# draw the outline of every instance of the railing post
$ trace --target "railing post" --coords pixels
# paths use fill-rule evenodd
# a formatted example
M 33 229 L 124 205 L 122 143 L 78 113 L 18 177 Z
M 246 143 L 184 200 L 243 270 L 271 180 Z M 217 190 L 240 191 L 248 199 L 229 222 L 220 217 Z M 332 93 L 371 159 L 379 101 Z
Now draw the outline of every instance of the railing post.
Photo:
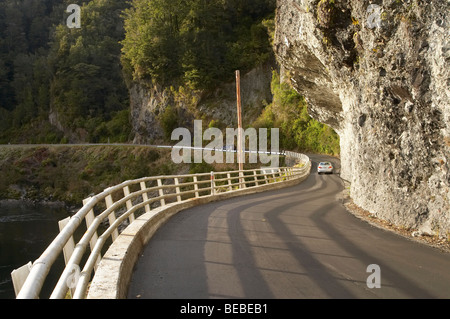
M 256 170 L 254 170 L 253 173 L 254 174 L 255 186 L 259 186 L 257 175 Z
M 267 170 L 266 169 L 262 170 L 262 171 L 264 175 L 265 184 L 268 184 L 269 183 L 267 175 Z
M 195 197 L 198 198 L 199 196 L 198 188 L 198 184 L 196 183 L 198 183 L 197 176 L 193 176 L 194 183 Z
M 129 195 L 130 195 L 130 193 L 129 186 L 125 186 L 123 189 L 123 192 L 125 197 Z M 127 210 L 130 210 L 133 206 L 133 205 L 131 200 L 127 200 L 126 203 Z M 135 219 L 134 213 L 133 213 L 129 215 L 129 223 L 131 224 Z
M 231 177 L 230 173 L 227 173 L 228 184 L 229 186 L 229 191 L 232 191 L 232 186 Z
M 179 184 L 179 180 L 178 178 L 174 178 L 174 181 L 175 185 L 180 185 Z M 180 194 L 180 187 L 178 186 L 176 188 L 176 194 Z M 177 202 L 180 202 L 181 200 L 181 196 L 179 195 L 177 195 Z
M 144 202 L 148 201 L 148 195 L 146 192 L 142 194 L 142 197 Z M 146 183 L 144 182 L 140 182 L 141 190 L 144 190 L 148 187 L 146 187 Z M 145 211 L 146 213 L 150 212 L 150 205 L 148 204 L 146 205 L 145 206 Z
M 23 285 L 30 272 L 32 267 L 32 263 L 30 261 L 29 263 L 19 268 L 14 270 L 11 272 L 11 276 L 14 288 L 15 294 L 17 296 L 22 288 Z
M 85 218 L 87 228 L 89 229 L 95 218 L 94 213 L 95 212 L 91 209 L 88 213 Z M 97 231 L 95 231 L 90 241 L 90 245 L 91 251 L 93 250 L 98 239 L 98 236 Z M 95 271 L 97 267 L 100 262 L 101 258 L 101 256 L 99 256 L 96 261 L 94 270 L 95 268 Z M 83 200 L 83 206 L 87 204 L 91 199 L 91 197 L 90 197 Z
M 73 252 L 75 245 L 74 240 L 72 235 L 64 247 L 63 250 L 64 258 L 66 266 Z M 67 218 L 60 221 L 58 223 L 59 228 L 60 232 L 61 232 L 66 225 L 67 225 L 70 220 L 70 217 L 67 217 Z
M 105 199 L 106 207 L 108 208 L 112 206 L 113 204 L 112 196 L 111 195 L 107 195 Z M 112 225 L 115 221 L 116 220 L 115 211 L 112 211 L 108 216 L 109 224 Z M 115 229 L 112 233 L 111 235 L 113 242 L 115 241 L 119 234 L 117 229 Z
M 71 256 L 74 250 L 75 246 L 74 239 L 72 235 L 66 244 L 63 248 L 63 252 L 65 264 L 67 266 Z M 67 218 L 62 220 L 58 222 L 60 233 L 70 220 L 70 217 Z M 70 292 L 72 297 L 74 292 L 74 287 L 70 287 Z
M 214 173 L 215 172 L 211 171 L 211 177 L 210 175 L 211 185 L 211 195 L 215 195 L 215 186 Z
M 246 184 L 245 177 L 243 171 L 240 170 L 239 173 L 239 188 L 246 188 Z
M 164 192 L 162 188 L 160 188 L 158 189 L 159 193 L 160 196 L 164 196 Z M 165 199 L 163 198 L 161 198 L 160 201 L 161 206 L 165 206 Z M 162 182 L 161 179 L 158 179 L 157 181 L 158 187 L 161 187 L 162 186 Z

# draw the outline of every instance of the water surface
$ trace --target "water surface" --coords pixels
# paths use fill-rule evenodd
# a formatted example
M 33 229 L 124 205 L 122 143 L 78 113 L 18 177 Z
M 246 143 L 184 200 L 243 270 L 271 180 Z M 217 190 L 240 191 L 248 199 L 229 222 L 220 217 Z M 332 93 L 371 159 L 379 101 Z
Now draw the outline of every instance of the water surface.
M 0 299 L 10 299 L 15 298 L 14 290 L 11 278 L 11 271 L 37 259 L 46 248 L 58 234 L 58 221 L 70 216 L 68 210 L 61 204 L 39 204 L 23 201 L 0 201 Z M 60 257 L 55 265 L 55 273 L 58 269 L 62 269 L 63 262 Z M 49 293 L 49 287 L 45 287 L 43 291 L 43 296 Z

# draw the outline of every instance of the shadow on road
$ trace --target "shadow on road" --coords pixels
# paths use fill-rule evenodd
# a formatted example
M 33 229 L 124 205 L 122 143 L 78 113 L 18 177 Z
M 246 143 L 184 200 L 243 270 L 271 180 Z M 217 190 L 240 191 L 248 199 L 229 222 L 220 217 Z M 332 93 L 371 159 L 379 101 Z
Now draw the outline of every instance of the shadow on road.
M 314 163 L 310 177 L 301 184 L 290 188 L 266 192 L 208 204 L 180 212 L 158 231 L 145 250 L 136 267 L 129 292 L 128 298 L 256 298 L 261 299 L 286 298 L 431 298 L 435 295 L 426 284 L 429 268 L 410 265 L 418 251 L 420 260 L 428 258 L 429 251 L 424 247 L 416 248 L 415 244 L 364 223 L 347 212 L 336 196 L 344 187 L 341 179 L 336 175 L 317 175 Z M 369 289 L 365 283 L 369 274 L 365 270 L 369 264 L 379 264 L 382 271 L 382 289 Z M 443 272 L 450 263 L 450 259 L 444 257 Z M 442 287 L 444 296 L 449 297 L 444 281 Z

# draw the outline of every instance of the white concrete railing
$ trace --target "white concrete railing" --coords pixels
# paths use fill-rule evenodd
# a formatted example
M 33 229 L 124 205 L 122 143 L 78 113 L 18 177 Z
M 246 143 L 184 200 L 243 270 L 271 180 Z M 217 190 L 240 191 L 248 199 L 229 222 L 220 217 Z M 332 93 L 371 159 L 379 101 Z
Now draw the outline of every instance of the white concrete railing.
M 240 171 L 216 172 L 174 176 L 165 176 L 149 177 L 125 182 L 116 186 L 106 189 L 101 193 L 83 201 L 83 206 L 75 215 L 60 222 L 61 231 L 40 257 L 33 264 L 29 263 L 12 272 L 13 283 L 18 299 L 34 299 L 39 298 L 44 283 L 53 265 L 62 252 L 66 265 L 50 297 L 52 299 L 64 299 L 69 291 L 73 299 L 85 298 L 88 285 L 102 257 L 102 252 L 110 236 L 113 243 L 122 230 L 135 221 L 135 217 L 149 212 L 158 206 L 164 207 L 172 202 L 184 202 L 194 199 L 205 197 L 218 196 L 225 192 L 239 191 L 248 188 L 264 187 L 270 189 L 272 185 L 304 178 L 309 174 L 311 164 L 308 157 L 302 154 L 292 153 L 297 160 L 303 162 L 303 167 L 265 168 Z M 82 227 L 86 230 L 81 238 L 75 245 L 74 232 Z M 85 219 L 86 227 L 82 226 Z M 102 225 L 107 229 L 101 230 Z

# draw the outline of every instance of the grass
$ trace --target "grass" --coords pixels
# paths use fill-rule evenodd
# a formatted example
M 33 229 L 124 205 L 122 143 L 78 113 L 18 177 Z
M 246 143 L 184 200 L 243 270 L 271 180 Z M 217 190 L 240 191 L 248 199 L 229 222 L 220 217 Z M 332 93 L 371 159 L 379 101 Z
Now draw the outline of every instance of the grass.
M 136 179 L 141 177 L 168 174 L 173 174 L 182 167 L 172 164 L 169 150 L 159 150 L 141 146 L 52 146 L 48 147 L 0 147 L 0 179 L 3 181 L 0 186 L 0 199 L 19 199 L 61 201 L 71 205 L 80 205 L 84 198 L 102 191 L 106 188 L 120 183 L 126 180 Z
M 36 201 L 60 201 L 72 206 L 81 206 L 82 200 L 88 197 L 101 192 L 106 188 L 119 184 L 125 181 L 151 176 L 203 173 L 237 170 L 239 164 L 209 164 L 205 163 L 179 164 L 174 164 L 171 158 L 171 150 L 132 145 L 128 146 L 121 145 L 69 146 L 56 145 L 54 146 L 6 146 L 0 147 L 0 199 L 24 199 Z M 248 154 L 243 169 L 255 169 L 261 167 L 261 163 L 250 164 Z M 280 165 L 284 165 L 284 159 L 280 157 Z

